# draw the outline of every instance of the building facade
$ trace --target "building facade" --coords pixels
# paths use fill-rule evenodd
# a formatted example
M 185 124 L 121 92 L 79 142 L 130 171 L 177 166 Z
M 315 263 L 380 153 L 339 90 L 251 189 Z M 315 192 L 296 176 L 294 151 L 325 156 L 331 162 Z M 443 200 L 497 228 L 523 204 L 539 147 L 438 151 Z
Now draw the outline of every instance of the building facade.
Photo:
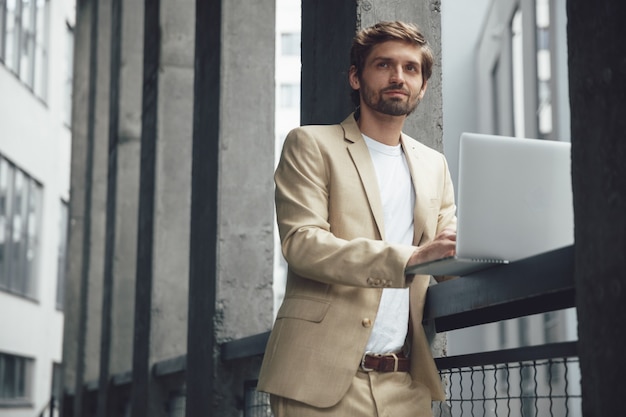
M 70 170 L 70 129 L 74 10 L 73 2 L 62 0 L 0 0 L 0 395 L 0 415 L 10 417 L 37 416 L 54 408 L 51 398 L 58 394 L 62 353 L 64 289 Z

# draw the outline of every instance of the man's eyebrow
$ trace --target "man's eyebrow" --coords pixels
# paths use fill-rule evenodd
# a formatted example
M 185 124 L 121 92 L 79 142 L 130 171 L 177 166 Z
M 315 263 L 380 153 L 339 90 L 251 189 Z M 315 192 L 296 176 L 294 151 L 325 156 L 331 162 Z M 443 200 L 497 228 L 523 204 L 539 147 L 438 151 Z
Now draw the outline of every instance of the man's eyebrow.
M 393 61 L 397 59 L 391 57 L 385 56 L 376 56 L 372 58 L 372 62 L 381 61 Z M 409 60 L 405 63 L 414 65 L 418 66 L 422 65 L 420 61 L 413 60 Z

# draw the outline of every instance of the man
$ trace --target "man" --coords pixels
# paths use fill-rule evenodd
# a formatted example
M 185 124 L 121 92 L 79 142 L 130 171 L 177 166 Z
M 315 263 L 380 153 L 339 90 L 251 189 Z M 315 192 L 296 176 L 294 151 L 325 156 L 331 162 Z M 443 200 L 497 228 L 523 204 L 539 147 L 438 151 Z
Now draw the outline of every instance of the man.
M 404 271 L 407 265 L 455 254 L 456 220 L 452 183 L 444 156 L 401 133 L 404 122 L 425 94 L 433 63 L 432 52 L 416 26 L 399 22 L 382 22 L 357 34 L 353 40 L 349 78 L 358 110 L 339 125 L 300 127 L 289 133 L 275 174 L 277 218 L 283 253 L 289 265 L 285 295 L 267 346 L 258 386 L 259 390 L 269 392 L 275 417 L 346 416 L 431 416 L 431 399 L 444 400 L 444 394 L 421 322 L 429 276 L 406 277 Z

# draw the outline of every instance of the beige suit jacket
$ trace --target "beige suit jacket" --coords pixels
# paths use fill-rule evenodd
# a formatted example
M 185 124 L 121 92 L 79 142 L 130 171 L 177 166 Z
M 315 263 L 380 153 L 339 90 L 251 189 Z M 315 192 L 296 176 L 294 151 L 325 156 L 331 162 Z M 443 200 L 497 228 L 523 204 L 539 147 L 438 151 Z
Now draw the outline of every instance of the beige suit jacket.
M 258 389 L 319 407 L 332 407 L 345 395 L 358 368 L 376 316 L 383 287 L 403 288 L 408 286 L 403 270 L 415 248 L 409 245 L 391 244 L 380 240 L 384 235 L 383 210 L 374 167 L 368 149 L 354 118 L 352 114 L 339 125 L 299 127 L 286 137 L 280 162 L 275 174 L 277 218 L 283 253 L 289 265 L 285 297 L 278 313 L 266 350 L 259 378 Z M 401 141 L 407 159 L 416 193 L 414 216 L 414 245 L 420 245 L 433 239 L 442 229 L 456 226 L 453 189 L 446 161 L 443 155 L 403 134 Z M 410 285 L 410 306 L 411 376 L 430 388 L 433 399 L 444 399 L 444 393 L 421 322 L 426 292 L 430 280 L 429 276 L 416 276 Z

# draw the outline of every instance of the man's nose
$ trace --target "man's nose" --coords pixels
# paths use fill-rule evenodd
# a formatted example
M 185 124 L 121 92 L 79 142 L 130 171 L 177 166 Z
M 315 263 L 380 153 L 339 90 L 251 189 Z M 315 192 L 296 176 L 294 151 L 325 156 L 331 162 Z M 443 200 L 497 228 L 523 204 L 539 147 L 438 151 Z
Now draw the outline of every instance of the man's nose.
M 390 78 L 390 82 L 394 84 L 403 84 L 404 82 L 404 72 L 401 66 L 393 66 Z

